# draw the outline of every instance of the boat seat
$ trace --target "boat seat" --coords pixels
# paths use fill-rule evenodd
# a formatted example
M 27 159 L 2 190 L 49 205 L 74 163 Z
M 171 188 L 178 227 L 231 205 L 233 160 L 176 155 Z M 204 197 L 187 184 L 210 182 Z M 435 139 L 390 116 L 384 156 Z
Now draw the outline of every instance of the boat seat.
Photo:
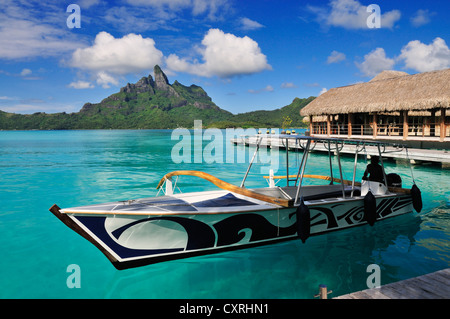
M 318 194 L 316 194 L 304 196 L 304 200 L 306 201 L 313 200 L 318 200 L 322 199 L 333 198 L 342 197 L 342 189 L 338 191 L 336 191 Z M 344 191 L 346 197 L 350 197 L 352 192 L 351 187 L 350 189 L 346 188 Z M 353 192 L 353 196 L 360 196 L 361 192 L 356 186 Z
M 273 197 L 281 199 L 288 199 L 289 201 L 293 197 L 286 194 L 282 191 L 280 187 L 264 187 L 266 188 L 261 188 L 251 189 L 251 191 L 252 191 L 259 194 Z
M 335 184 L 333 185 L 314 185 L 302 186 L 301 190 L 300 195 L 305 201 L 310 200 L 318 200 L 322 199 L 331 198 L 342 197 L 342 186 L 339 184 Z M 297 186 L 291 186 L 287 187 L 282 187 L 283 191 L 288 194 L 291 198 L 295 198 L 297 190 Z M 351 186 L 344 186 L 344 190 L 346 197 L 351 196 L 352 188 Z M 361 193 L 360 188 L 355 186 L 353 193 L 354 196 L 359 196 Z
M 339 183 L 334 185 L 315 185 L 303 186 L 301 190 L 300 197 L 303 196 L 305 201 L 312 200 L 317 200 L 329 198 L 333 198 L 342 197 L 342 187 Z M 252 191 L 265 195 L 283 199 L 289 199 L 293 200 L 296 196 L 297 188 L 296 186 L 291 186 L 287 187 L 272 187 L 266 188 L 252 189 Z M 352 188 L 351 186 L 345 186 L 344 190 L 346 196 L 351 197 Z M 361 192 L 360 187 L 355 186 L 353 193 L 354 196 L 360 196 Z

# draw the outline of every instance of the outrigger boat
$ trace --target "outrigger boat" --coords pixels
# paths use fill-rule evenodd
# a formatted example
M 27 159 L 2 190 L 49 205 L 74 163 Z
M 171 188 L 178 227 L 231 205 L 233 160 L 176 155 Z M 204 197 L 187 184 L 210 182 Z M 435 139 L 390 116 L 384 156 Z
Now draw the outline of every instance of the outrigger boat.
M 359 183 L 355 179 L 358 154 L 368 146 L 376 146 L 383 166 L 382 156 L 387 143 L 363 140 L 342 139 L 289 135 L 278 135 L 285 145 L 301 145 L 303 149 L 302 159 L 295 175 L 289 175 L 289 164 L 285 176 L 264 176 L 270 182 L 268 187 L 246 189 L 244 185 L 264 135 L 257 137 L 256 150 L 240 186 L 233 185 L 204 172 L 196 171 L 176 171 L 166 174 L 156 187 L 166 192 L 161 196 L 62 209 L 55 204 L 50 208 L 51 212 L 70 228 L 94 244 L 112 263 L 118 270 L 170 260 L 262 245 L 300 238 L 304 242 L 310 236 L 362 225 L 372 225 L 377 221 L 399 215 L 422 210 L 421 194 L 413 179 L 413 187 L 407 190 L 399 184 L 391 185 L 383 169 L 384 182 L 363 181 Z M 327 147 L 330 160 L 330 176 L 304 174 L 310 150 L 319 142 Z M 205 179 L 220 189 L 187 193 L 175 193 L 177 178 L 182 175 L 196 176 Z M 355 161 L 352 180 L 343 180 L 340 152 L 344 145 L 353 145 L 355 150 Z M 336 154 L 339 171 L 339 178 L 333 176 L 331 153 Z M 305 178 L 324 180 L 325 185 L 304 185 Z M 286 180 L 286 186 L 276 186 L 275 179 Z M 284 154 L 289 158 L 289 146 Z

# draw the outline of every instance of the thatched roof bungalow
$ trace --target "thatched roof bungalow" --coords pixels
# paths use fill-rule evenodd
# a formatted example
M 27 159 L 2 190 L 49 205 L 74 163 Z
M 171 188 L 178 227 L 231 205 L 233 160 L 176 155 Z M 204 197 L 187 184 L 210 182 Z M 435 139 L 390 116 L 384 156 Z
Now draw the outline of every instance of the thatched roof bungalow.
M 384 71 L 368 82 L 330 89 L 318 97 L 301 110 L 301 115 L 309 118 L 311 135 L 342 135 L 392 139 L 411 140 L 450 141 L 450 69 L 410 75 L 404 72 L 394 71 Z

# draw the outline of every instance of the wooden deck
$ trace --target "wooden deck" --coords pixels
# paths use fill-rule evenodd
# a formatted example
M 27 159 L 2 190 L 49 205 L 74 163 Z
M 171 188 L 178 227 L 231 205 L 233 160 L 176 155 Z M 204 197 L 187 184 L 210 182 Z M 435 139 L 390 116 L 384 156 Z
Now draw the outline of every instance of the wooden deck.
M 389 146 L 385 148 L 386 153 L 383 154 L 383 159 L 400 160 L 408 160 L 413 164 L 434 163 L 439 164 L 443 167 L 447 167 L 450 166 L 450 151 L 446 150 L 420 149 L 412 148 L 408 148 L 408 157 L 405 151 L 398 148 Z M 261 141 L 261 146 L 272 147 L 270 148 L 276 147 L 279 149 L 285 149 L 286 147 L 284 141 L 275 137 L 269 137 L 271 138 L 266 138 Z M 256 137 L 246 138 L 248 139 L 236 138 L 231 139 L 232 144 L 251 146 L 256 145 Z M 341 151 L 340 150 L 341 155 L 355 155 L 355 145 L 345 145 Z M 374 146 L 367 146 L 365 152 L 360 155 L 366 154 L 369 157 L 373 155 L 378 155 L 378 149 Z M 313 152 L 327 153 L 328 151 L 323 144 L 319 143 L 310 149 Z M 293 150 L 300 147 L 290 143 L 288 148 Z
M 368 289 L 348 294 L 333 298 L 334 299 L 450 299 L 450 267 L 436 272 L 413 278 L 385 285 L 378 288 Z

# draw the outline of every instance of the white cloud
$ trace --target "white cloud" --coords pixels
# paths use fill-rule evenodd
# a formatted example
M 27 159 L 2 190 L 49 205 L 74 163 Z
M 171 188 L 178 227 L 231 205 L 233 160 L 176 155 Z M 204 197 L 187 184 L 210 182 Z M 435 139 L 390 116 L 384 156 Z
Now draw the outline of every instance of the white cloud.
M 360 63 L 355 62 L 356 65 L 361 72 L 365 76 L 374 76 L 382 71 L 387 70 L 391 70 L 395 64 L 394 59 L 387 58 L 385 52 L 383 48 L 377 48 L 368 54 L 364 56 L 364 62 Z
M 0 100 L 4 100 L 7 101 L 12 100 L 16 100 L 17 98 L 5 96 L 0 96 Z
M 0 12 L 0 58 L 7 59 L 16 59 L 57 56 L 71 51 L 80 46 L 80 42 L 75 34 L 72 33 L 66 28 L 60 26 L 65 23 L 66 15 L 63 13 L 56 15 L 57 10 L 61 10 L 60 6 L 56 8 L 54 4 L 42 2 L 39 8 L 33 7 L 33 4 L 27 4 L 28 8 L 21 7 L 17 1 L 3 0 Z
M 25 68 L 21 71 L 20 75 L 23 76 L 27 76 L 31 74 L 33 72 L 29 69 Z
M 367 25 L 367 19 L 372 13 L 367 11 L 367 6 L 362 5 L 359 1 L 353 0 L 331 0 L 329 4 L 330 9 L 327 9 L 320 7 L 309 6 L 310 11 L 316 14 L 319 22 L 329 26 L 342 27 L 348 29 L 369 29 Z M 397 10 L 393 10 L 381 14 L 381 28 L 392 28 L 396 22 L 400 19 L 401 13 Z
M 309 87 L 320 87 L 320 84 L 316 82 L 312 83 L 305 83 L 304 86 Z
M 55 113 L 58 112 L 77 112 L 79 109 L 79 105 L 66 104 L 47 102 L 40 99 L 28 99 L 26 100 L 22 100 L 17 103 L 12 103 L 8 105 L 1 105 L 1 110 L 5 112 L 25 114 L 31 114 L 37 112 Z
M 443 69 L 450 67 L 450 50 L 445 41 L 442 38 L 436 37 L 432 43 L 428 45 L 423 43 L 418 40 L 412 41 L 402 48 L 399 60 L 403 60 L 405 62 L 405 66 L 420 72 L 424 72 Z
M 162 52 L 156 49 L 154 40 L 150 38 L 144 38 L 140 35 L 132 34 L 128 34 L 121 38 L 115 38 L 110 34 L 105 32 L 98 33 L 92 46 L 86 48 L 78 49 L 73 53 L 70 62 L 70 66 L 89 71 L 96 75 L 96 82 L 106 88 L 111 84 L 117 85 L 118 82 L 115 76 L 145 71 L 149 71 L 157 64 L 161 64 L 163 56 Z
M 178 12 L 186 9 L 190 10 L 194 16 L 198 16 L 203 14 L 206 15 L 208 19 L 213 20 L 217 20 L 222 14 L 228 10 L 229 4 L 227 0 L 127 0 L 128 3 L 135 6 L 147 7 L 151 7 L 158 10 L 159 15 L 163 12 L 169 15 L 174 12 Z
M 427 10 L 419 9 L 414 16 L 410 19 L 411 23 L 414 27 L 419 27 L 427 24 L 431 22 L 431 16 L 432 16 L 436 13 L 430 13 L 428 9 Z
M 398 10 L 392 10 L 381 15 L 381 28 L 387 28 L 392 29 L 397 21 L 400 20 L 401 16 L 401 12 Z
M 128 34 L 121 38 L 115 38 L 110 34 L 104 31 L 97 34 L 94 43 L 91 47 L 76 50 L 72 56 L 71 65 L 78 68 L 95 71 L 107 71 L 113 74 L 117 74 L 122 75 L 135 72 L 139 72 L 143 70 L 151 69 L 155 64 L 161 63 L 163 55 L 162 52 L 155 48 L 155 43 L 153 39 L 149 38 L 144 38 L 140 35 L 132 34 Z
M 327 89 L 325 88 L 321 88 L 323 89 L 319 92 L 319 96 L 327 92 Z
M 374 76 L 385 70 L 392 70 L 395 64 L 400 62 L 404 62 L 404 67 L 410 69 L 420 72 L 426 72 L 448 68 L 450 68 L 450 50 L 445 41 L 442 38 L 438 37 L 433 40 L 433 42 L 427 45 L 418 40 L 411 41 L 401 49 L 401 54 L 395 59 L 388 58 L 383 48 L 378 48 L 364 56 L 364 61 L 360 63 L 355 62 L 355 64 L 361 72 L 363 76 Z
M 214 20 L 219 19 L 221 15 L 228 11 L 230 7 L 228 0 L 192 0 L 192 8 L 193 6 L 192 13 L 195 15 L 206 14 L 210 20 Z
M 94 88 L 94 85 L 92 83 L 85 81 L 80 81 L 73 82 L 68 85 L 68 87 L 74 88 L 77 89 L 83 89 Z
M 54 101 L 54 98 L 50 96 L 44 99 L 40 97 L 33 96 L 29 96 L 30 92 L 23 91 L 24 96 L 0 96 L 0 110 L 5 112 L 27 114 L 31 114 L 37 112 L 45 112 L 49 113 L 64 112 L 74 112 L 78 111 L 80 107 L 79 104 L 80 102 L 69 104 L 59 101 Z
M 189 0 L 129 0 L 125 1 L 132 5 L 139 6 L 163 7 L 165 7 L 169 8 L 173 10 L 180 10 L 188 7 L 192 7 L 193 5 L 193 1 Z
M 14 113 L 29 114 L 37 112 L 42 111 L 42 105 L 26 104 L 20 103 L 22 104 L 18 104 L 11 106 L 2 106 L 2 111 L 7 112 Z
M 78 4 L 79 4 L 81 8 L 87 8 L 85 9 L 92 7 L 90 6 L 96 5 L 100 3 L 100 0 L 78 0 L 77 3 Z
M 186 59 L 180 58 L 176 54 L 171 54 L 166 60 L 167 67 L 173 71 L 177 72 L 185 72 L 206 77 L 217 76 L 221 78 L 230 78 L 234 76 L 257 73 L 266 70 L 270 70 L 271 66 L 267 62 L 267 57 L 261 53 L 258 43 L 248 37 L 238 37 L 232 34 L 226 33 L 218 29 L 210 29 L 202 41 L 202 47 L 197 49 L 205 62 L 201 63 L 196 60 L 191 62 Z
M 265 92 L 273 92 L 274 90 L 274 89 L 271 85 L 267 85 L 267 86 L 261 89 L 256 90 L 250 89 L 247 91 L 252 94 L 257 94 Z
M 289 82 L 285 82 L 281 84 L 281 88 L 297 88 L 297 85 L 293 84 L 295 83 Z
M 196 66 L 193 64 L 189 63 L 186 59 L 182 59 L 180 58 L 175 54 L 170 54 L 166 59 L 166 64 L 168 68 L 172 71 L 181 72 L 185 72 L 193 74 L 197 74 L 200 72 L 196 72 Z
M 109 88 L 111 84 L 118 86 L 118 81 L 116 78 L 109 74 L 105 71 L 101 71 L 96 74 L 97 80 L 96 78 L 96 83 L 100 85 L 104 88 Z
M 112 7 L 108 9 L 104 12 L 104 20 L 108 23 L 114 27 L 120 28 L 121 32 L 139 32 L 151 30 L 155 30 L 160 29 L 165 27 L 166 21 L 169 17 L 157 15 L 147 12 L 154 9 L 141 10 L 143 8 L 129 7 L 122 6 L 120 7 Z
M 346 55 L 343 53 L 336 51 L 332 51 L 330 55 L 327 59 L 327 63 L 330 64 L 334 63 L 338 63 L 345 60 L 346 59 Z
M 254 30 L 259 29 L 264 27 L 265 26 L 255 21 L 245 17 L 244 17 L 239 20 L 239 21 L 241 25 L 241 29 L 246 30 Z

